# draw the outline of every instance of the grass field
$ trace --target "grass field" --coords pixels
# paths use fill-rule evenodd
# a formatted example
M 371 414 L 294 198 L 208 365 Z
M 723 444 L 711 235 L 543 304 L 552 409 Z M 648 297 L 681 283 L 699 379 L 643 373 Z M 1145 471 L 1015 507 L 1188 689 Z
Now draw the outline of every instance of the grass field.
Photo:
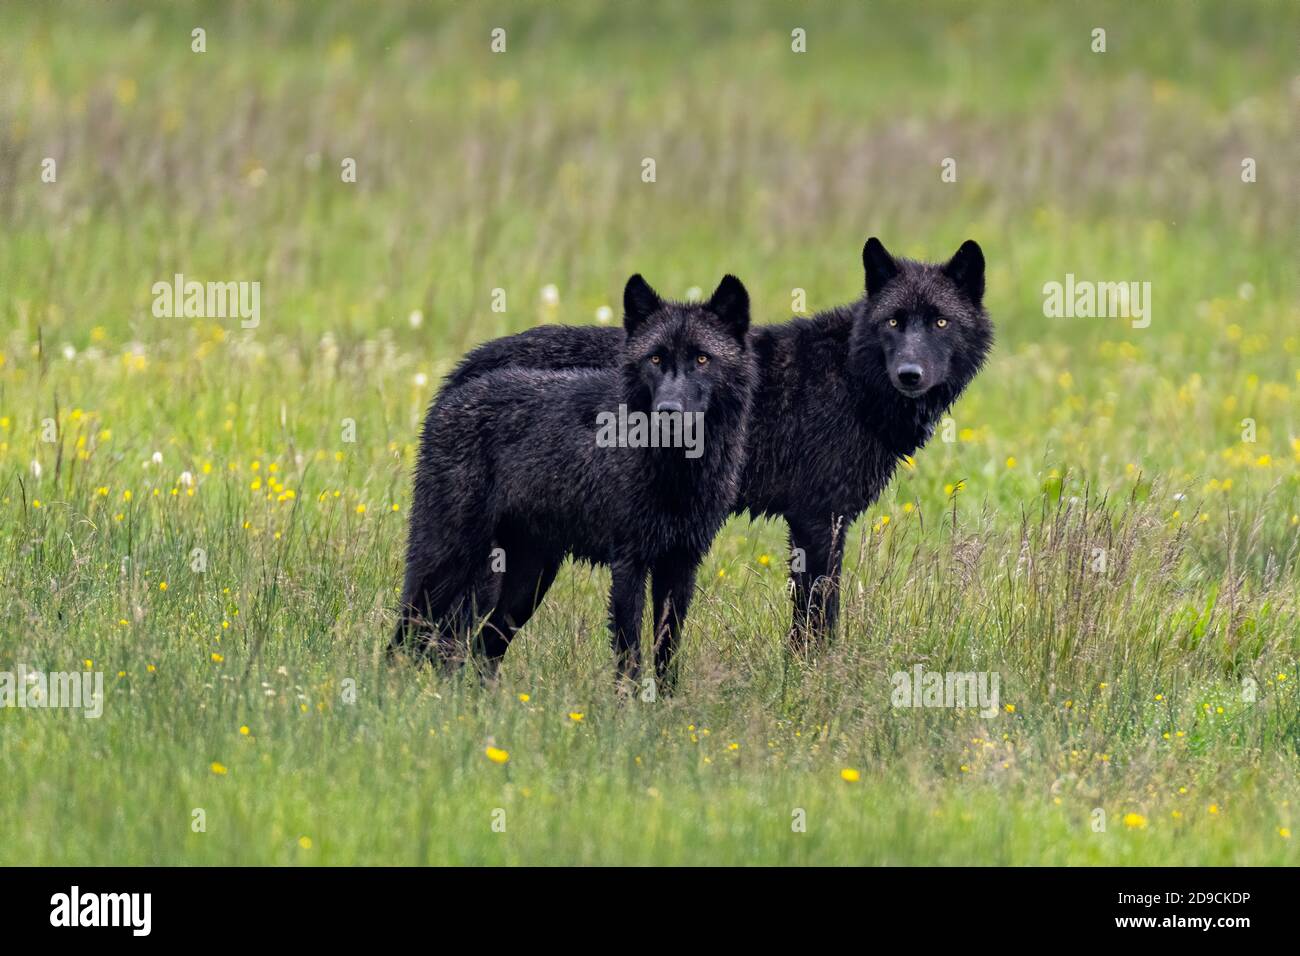
M 1296 864 L 1300 818 L 1300 320 L 1296 264 L 1294 3 L 679 3 L 609 3 L 236 4 L 3 4 L 0 34 L 0 672 L 99 671 L 105 680 L 102 718 L 56 709 L 0 708 L 0 864 L 621 863 Z M 785 527 L 733 519 L 714 542 L 687 629 L 680 693 L 652 704 L 615 702 L 604 620 L 606 572 L 567 567 L 491 687 L 384 660 L 401 563 L 417 428 L 440 375 L 473 343 L 546 321 L 593 322 L 635 270 L 672 296 L 733 271 L 748 284 L 759 322 L 787 319 L 798 288 L 813 310 L 855 298 L 868 234 L 902 254 L 941 259 L 970 236 L 984 247 L 998 348 L 951 418 L 850 534 L 841 636 L 812 661 L 786 654 Z M 891 675 L 914 667 L 1000 674 L 1000 715 L 891 706 Z M 152 286 L 178 273 L 200 281 L 260 281 L 261 322 L 154 317 Z M 1151 322 L 1044 316 L 1043 285 L 1066 278 L 1151 282 Z M 506 52 L 489 51 L 494 27 L 506 28 Z M 1107 52 L 1091 51 L 1093 28 L 1107 29 Z M 791 52 L 793 29 L 806 29 L 807 53 Z

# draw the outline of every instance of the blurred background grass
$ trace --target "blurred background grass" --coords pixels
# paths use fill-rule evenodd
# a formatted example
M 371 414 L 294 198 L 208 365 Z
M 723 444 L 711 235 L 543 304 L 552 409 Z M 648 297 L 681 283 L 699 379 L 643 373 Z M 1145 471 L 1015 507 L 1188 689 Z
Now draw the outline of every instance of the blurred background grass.
M 92 660 L 119 683 L 102 722 L 68 726 L 59 714 L 0 714 L 11 799 L 0 811 L 6 842 L 33 860 L 325 861 L 786 859 L 856 862 L 1286 860 L 1295 785 L 1300 336 L 1295 267 L 1295 4 L 751 3 L 7 4 L 0 8 L 0 469 L 4 656 L 53 670 Z M 376 657 L 398 580 L 407 482 L 419 421 L 439 376 L 473 343 L 544 321 L 592 322 L 635 270 L 678 297 L 734 271 L 752 291 L 757 321 L 784 321 L 799 288 L 813 311 L 859 295 L 861 243 L 873 233 L 899 254 L 942 259 L 970 236 L 985 248 L 997 352 L 953 413 L 953 442 L 932 441 L 853 532 L 844 641 L 819 669 L 794 668 L 781 653 L 783 527 L 736 521 L 717 539 L 689 634 L 687 694 L 651 715 L 607 714 L 602 574 L 568 570 L 509 661 L 500 693 L 385 668 Z M 897 716 L 881 698 L 889 673 L 918 659 L 1002 672 L 1017 706 L 1016 759 L 971 761 L 1001 735 L 954 713 Z M 262 282 L 262 324 L 153 317 L 151 285 L 180 272 L 195 280 Z M 1152 323 L 1044 317 L 1042 286 L 1066 277 L 1152 283 Z M 504 792 L 481 751 L 488 738 L 512 750 L 513 786 L 553 802 L 550 822 L 509 847 L 459 839 Z M 787 823 L 793 793 L 818 802 L 832 819 L 810 844 L 768 843 L 754 835 Z M 1141 843 L 1097 844 L 1085 821 L 1097 803 L 1142 816 Z M 201 798 L 241 821 L 241 839 L 195 845 L 185 811 Z M 1102 588 L 1070 571 L 1100 542 L 1132 555 Z M 414 847 L 418 809 L 457 793 Z M 365 673 L 358 706 L 337 707 L 339 680 Z M 1269 706 L 1241 708 L 1239 682 L 1253 674 Z M 126 806 L 176 819 L 157 835 Z M 191 548 L 212 554 L 210 575 L 189 573 Z M 708 726 L 719 748 L 704 761 L 696 728 Z M 314 858 L 295 842 L 296 828 L 316 834 Z M 856 794 L 838 774 L 850 764 L 864 776 Z M 376 815 L 357 822 L 366 779 Z M 1242 158 L 1257 160 L 1258 182 L 1241 182 Z M 58 183 L 40 182 L 44 158 L 57 160 Z M 506 29 L 506 53 L 489 52 L 493 28 Z M 1093 28 L 1107 29 L 1107 53 L 1091 52 Z M 1027 554 L 1050 570 L 1022 581 Z M 807 53 L 791 53 L 793 29 L 807 31 Z M 340 181 L 343 159 L 356 159 L 357 183 Z M 206 29 L 207 53 L 190 51 L 194 28 Z M 657 182 L 641 182 L 643 158 L 656 160 Z M 492 289 L 506 289 L 507 311 L 492 312 Z M 1113 513 L 1079 513 L 1105 495 Z M 1207 813 L 1237 793 L 1236 814 Z
M 1298 19 L 1291 4 L 1156 4 L 1092 8 L 949 4 L 862 9 L 844 4 L 718 6 L 508 5 L 435 3 L 364 10 L 347 5 L 85 6 L 52 16 L 23 5 L 6 7 L 0 197 L 9 235 L 0 257 L 12 356 L 24 358 L 39 335 L 46 347 L 193 351 L 196 337 L 233 335 L 251 350 L 314 365 L 325 332 L 351 357 L 359 341 L 378 340 L 397 352 L 382 378 L 440 373 L 472 343 L 544 320 L 590 321 L 635 270 L 676 295 L 733 270 L 751 286 L 760 321 L 786 318 L 794 288 L 806 289 L 811 310 L 849 300 L 861 290 L 860 245 L 872 233 L 902 254 L 942 258 L 969 235 L 984 244 L 1000 352 L 957 416 L 988 440 L 996 461 L 1049 462 L 1106 483 L 1132 463 L 1192 482 L 1262 458 L 1294 465 L 1300 333 L 1296 329 L 1291 112 L 1296 94 L 1287 24 Z M 260 279 L 265 325 L 254 334 L 152 318 L 150 285 L 179 271 L 195 279 Z M 1133 330 L 1121 320 L 1044 318 L 1042 285 L 1065 277 L 1153 283 L 1153 327 Z M 1258 448 L 1240 448 L 1241 418 L 1258 419 Z M 492 26 L 507 27 L 507 53 L 488 52 Z M 416 402 L 388 436 L 409 442 Z M 38 181 L 43 157 L 59 162 L 57 186 Z M 789 52 L 793 27 L 808 30 L 809 53 Z M 208 53 L 190 52 L 190 29 L 208 30 Z M 1107 28 L 1108 52 L 1090 52 L 1093 25 Z M 212 426 L 165 405 L 159 419 Z M 1240 161 L 1255 158 L 1260 181 L 1241 183 Z M 538 303 L 545 284 L 561 290 L 558 310 Z M 357 160 L 358 183 L 340 182 L 342 159 Z M 656 159 L 658 182 L 640 182 L 642 158 Z M 939 163 L 956 159 L 958 182 L 940 182 Z M 506 289 L 508 311 L 492 313 L 490 291 Z M 361 390 L 330 395 L 337 404 L 360 404 Z M 418 308 L 427 320 L 416 330 L 405 319 Z

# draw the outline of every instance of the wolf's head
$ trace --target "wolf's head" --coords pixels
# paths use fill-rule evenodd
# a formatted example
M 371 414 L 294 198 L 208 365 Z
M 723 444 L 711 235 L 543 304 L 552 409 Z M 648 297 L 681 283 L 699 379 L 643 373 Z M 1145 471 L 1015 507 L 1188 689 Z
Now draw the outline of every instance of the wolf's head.
M 937 265 L 893 257 L 874 236 L 866 242 L 863 252 L 867 295 L 856 315 L 852 346 L 859 367 L 881 387 L 890 387 L 903 397 L 945 406 L 955 398 L 980 368 L 992 344 L 992 325 L 982 305 L 984 290 L 984 257 L 978 244 L 967 239 L 948 262 Z
M 749 400 L 744 390 L 752 376 L 752 360 L 745 340 L 750 320 L 748 293 L 739 279 L 727 274 L 707 302 L 681 303 L 663 300 L 638 273 L 628 280 L 624 294 L 625 329 L 624 378 L 629 394 L 629 407 L 648 412 L 706 413 L 720 401 Z

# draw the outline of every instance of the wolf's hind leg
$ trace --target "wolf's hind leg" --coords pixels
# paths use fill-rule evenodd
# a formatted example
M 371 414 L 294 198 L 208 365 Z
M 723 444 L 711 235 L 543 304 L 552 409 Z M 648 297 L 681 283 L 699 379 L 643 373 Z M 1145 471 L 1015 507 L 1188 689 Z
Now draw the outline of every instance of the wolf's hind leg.
M 554 580 L 562 561 L 562 556 L 550 554 L 525 542 L 507 540 L 503 546 L 506 568 L 504 572 L 490 572 L 500 579 L 496 588 L 496 599 L 481 634 L 483 653 L 490 675 L 494 675 L 513 637 L 526 624 L 542 601 Z
M 434 554 L 413 551 L 409 556 L 397 626 L 390 645 L 390 651 L 406 647 L 428 654 L 434 651 L 447 662 L 457 656 L 457 645 L 471 628 L 474 616 L 475 574 L 486 561 L 491 539 L 491 530 L 476 529 L 459 536 L 449 534 Z

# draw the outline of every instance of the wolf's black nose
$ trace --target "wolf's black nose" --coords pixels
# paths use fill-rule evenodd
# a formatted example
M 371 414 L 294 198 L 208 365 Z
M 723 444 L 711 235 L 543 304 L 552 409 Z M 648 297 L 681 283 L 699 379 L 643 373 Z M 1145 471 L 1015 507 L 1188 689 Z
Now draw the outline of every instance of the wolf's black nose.
M 920 384 L 923 376 L 923 369 L 918 364 L 906 364 L 899 367 L 898 372 L 898 379 L 901 384 L 911 387 Z
M 655 407 L 655 412 L 677 412 L 679 413 L 683 411 L 683 406 L 679 401 L 665 400 L 657 403 Z

